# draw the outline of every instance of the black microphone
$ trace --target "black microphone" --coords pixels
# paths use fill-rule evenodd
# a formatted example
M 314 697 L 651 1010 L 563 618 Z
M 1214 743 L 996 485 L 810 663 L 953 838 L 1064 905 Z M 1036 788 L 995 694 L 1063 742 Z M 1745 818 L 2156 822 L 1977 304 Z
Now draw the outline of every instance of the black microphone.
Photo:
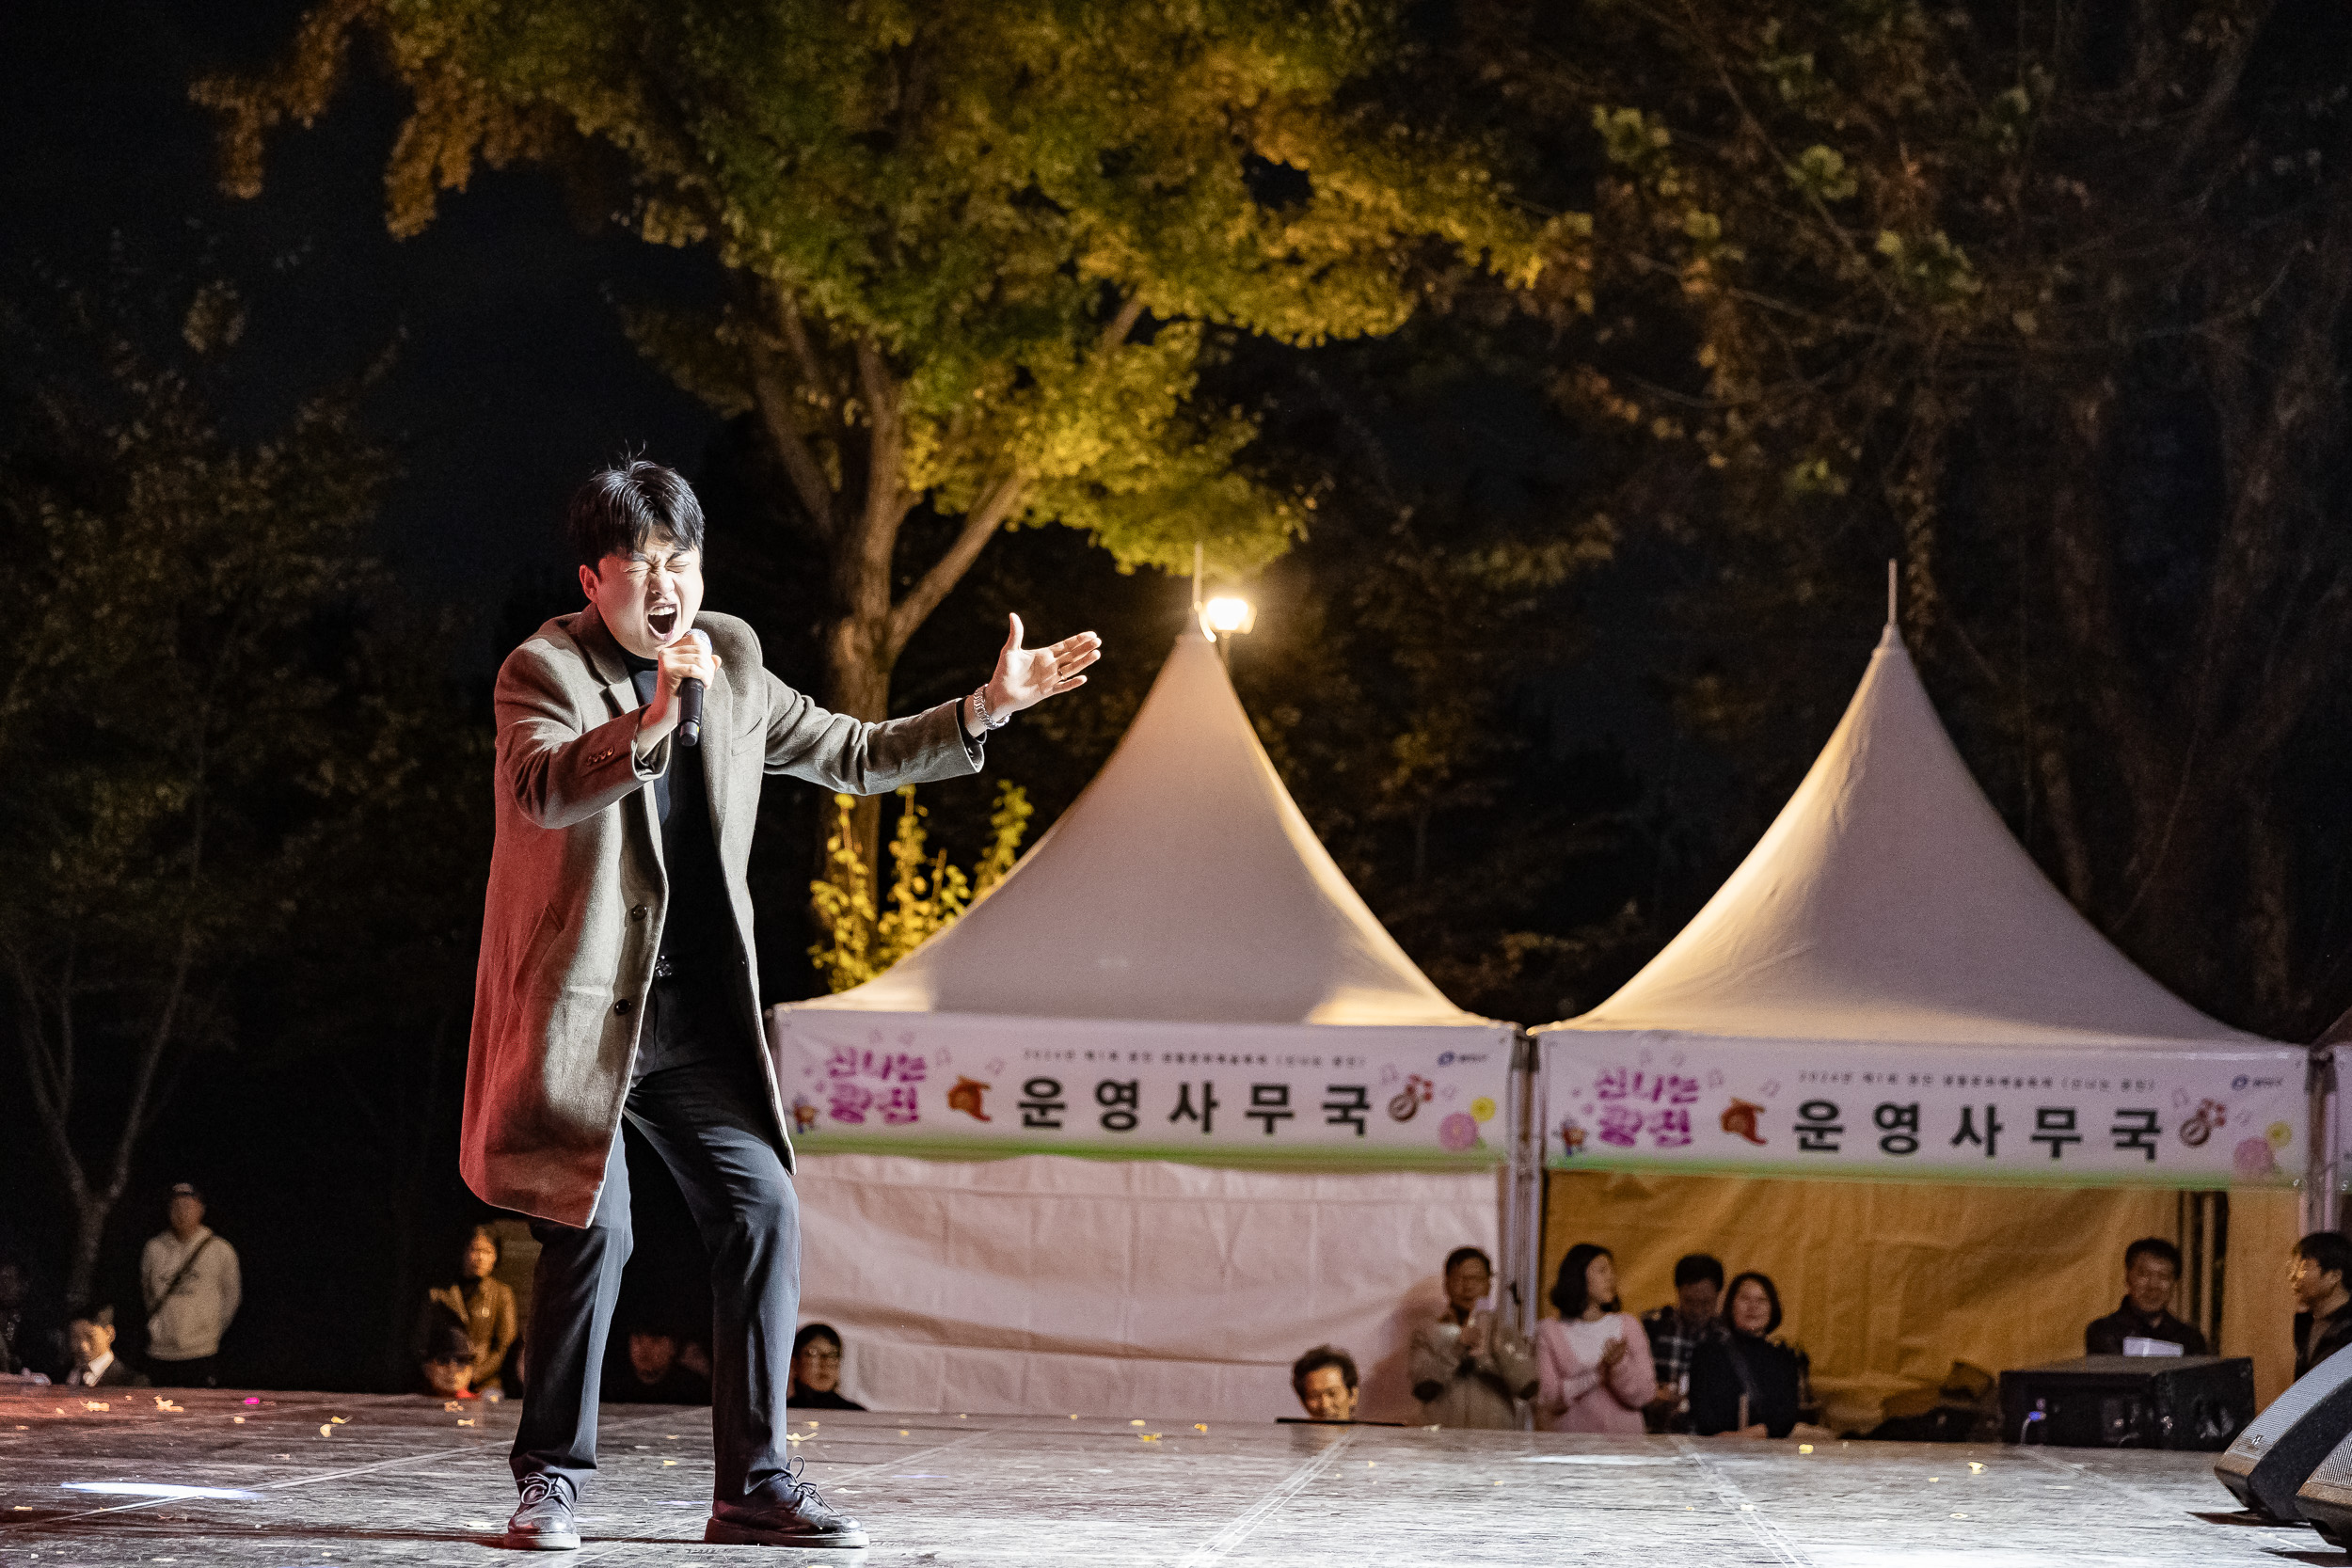
M 706 686 L 702 679 L 690 677 L 681 681 L 679 689 L 680 714 L 679 736 L 681 745 L 689 748 L 698 746 L 702 725 Z M 709 648 L 709 640 L 707 634 L 699 629 L 691 629 L 685 634 L 707 653 Z

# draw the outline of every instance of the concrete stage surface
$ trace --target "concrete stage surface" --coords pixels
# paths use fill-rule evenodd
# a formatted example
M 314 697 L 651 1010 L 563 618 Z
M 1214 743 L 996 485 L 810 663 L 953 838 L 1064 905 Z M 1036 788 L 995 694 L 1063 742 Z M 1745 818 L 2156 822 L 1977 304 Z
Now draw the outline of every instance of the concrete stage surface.
M 826 1414 L 792 1427 L 811 1478 L 863 1521 L 876 1544 L 866 1551 L 792 1552 L 701 1544 L 709 1480 L 707 1412 L 675 1407 L 605 1406 L 601 1475 L 583 1503 L 584 1549 L 550 1563 L 645 1564 L 769 1558 L 878 1568 L 1147 1564 L 1280 1568 L 1605 1562 L 1633 1568 L 1686 1564 L 2098 1565 L 2352 1564 L 2308 1529 L 2233 1523 L 2206 1455 L 1950 1446 L 1768 1443 L 1207 1424 L 1178 1420 Z M 516 1407 L 372 1396 L 17 1389 L 0 1394 L 0 1564 L 36 1568 L 145 1563 L 301 1568 L 326 1564 L 517 1562 L 496 1544 L 514 1494 L 504 1462 Z M 157 1496 L 92 1487 L 210 1488 L 219 1496 Z

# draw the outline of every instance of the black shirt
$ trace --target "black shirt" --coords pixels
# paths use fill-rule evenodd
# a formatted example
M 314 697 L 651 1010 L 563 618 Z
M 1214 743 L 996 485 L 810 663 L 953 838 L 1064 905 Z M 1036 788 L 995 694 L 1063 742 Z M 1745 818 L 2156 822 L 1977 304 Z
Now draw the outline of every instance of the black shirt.
M 2116 1312 L 2090 1323 L 2085 1331 L 2085 1354 L 2095 1355 L 2124 1354 L 2123 1339 L 2137 1337 L 2180 1345 L 2185 1354 L 2199 1356 L 2208 1354 L 2207 1340 L 2198 1328 L 2173 1316 L 2169 1310 L 2160 1310 L 2153 1319 L 2143 1316 L 2126 1295 Z
M 668 995 L 655 999 L 641 1035 L 636 1072 L 640 1075 L 704 1054 L 713 1030 L 696 1023 L 724 1013 L 724 988 L 739 960 L 735 927 L 709 807 L 702 747 L 683 747 L 673 733 L 668 768 L 651 784 L 661 832 L 668 896 L 657 974 L 666 968 Z M 659 675 L 656 662 L 622 652 L 641 704 L 650 704 Z
M 2320 1319 L 2316 1341 L 2312 1336 L 2313 1321 L 2311 1312 L 2298 1313 L 2295 1320 L 2296 1377 L 2299 1379 L 2315 1367 L 2352 1342 L 2352 1302 Z
M 804 1389 L 795 1382 L 791 1387 L 787 1397 L 787 1405 L 791 1408 L 802 1409 L 812 1408 L 840 1410 L 864 1411 L 866 1407 L 841 1395 L 836 1389 L 820 1392 Z
M 1691 1364 L 1690 1412 L 1692 1430 L 1702 1436 L 1740 1430 L 1740 1399 L 1747 1396 L 1746 1422 L 1764 1424 L 1771 1438 L 1785 1438 L 1794 1427 L 1799 1418 L 1801 1378 L 1795 1352 L 1754 1335 L 1732 1331 L 1698 1344 Z

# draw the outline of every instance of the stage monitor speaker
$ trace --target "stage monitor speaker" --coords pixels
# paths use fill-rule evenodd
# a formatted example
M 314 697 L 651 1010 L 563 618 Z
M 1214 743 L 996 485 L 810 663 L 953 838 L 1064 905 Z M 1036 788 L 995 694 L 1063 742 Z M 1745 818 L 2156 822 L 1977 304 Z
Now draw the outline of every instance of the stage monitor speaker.
M 2003 1440 L 2062 1447 L 2126 1447 L 2220 1451 L 2254 1418 L 2252 1360 L 2241 1357 L 2135 1357 L 2103 1354 L 2002 1372 Z
M 2216 1466 L 2217 1477 L 2249 1509 L 2283 1522 L 2304 1517 L 2297 1500 L 2298 1490 L 2352 1432 L 2352 1355 L 2338 1354 L 2295 1383 L 2237 1436 Z
M 2298 1489 L 2291 1502 L 2296 1513 L 2287 1516 L 2306 1519 L 2328 1544 L 2341 1549 L 2352 1547 L 2352 1435 L 2348 1435 L 2329 1449 Z M 2340 1374 L 2336 1381 L 2338 1390 L 2352 1386 L 2352 1375 Z M 2317 1380 L 2327 1364 L 2322 1365 L 2295 1386 Z M 2341 1433 L 2350 1422 L 2339 1419 L 2332 1430 Z M 2346 1403 L 2340 1392 L 2335 1404 L 2340 1410 Z M 2352 1359 L 2340 1353 L 2329 1361 Z

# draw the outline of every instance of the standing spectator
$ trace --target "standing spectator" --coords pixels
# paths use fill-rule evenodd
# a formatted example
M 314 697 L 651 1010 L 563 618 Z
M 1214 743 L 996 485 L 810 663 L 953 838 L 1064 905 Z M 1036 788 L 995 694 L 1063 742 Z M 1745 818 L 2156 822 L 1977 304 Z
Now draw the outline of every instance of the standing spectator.
M 1516 1430 L 1519 1427 L 1518 1401 L 1532 1397 L 1539 1386 L 1534 1357 L 1525 1341 L 1481 1304 L 1492 1285 L 1492 1266 L 1485 1252 L 1475 1247 L 1460 1247 L 1447 1258 L 1443 1276 L 1448 1307 L 1442 1314 L 1415 1327 L 1408 1358 L 1415 1398 L 1422 1403 L 1422 1421 L 1451 1428 Z
M 1621 1310 L 1612 1253 L 1594 1243 L 1578 1243 L 1565 1257 L 1550 1296 L 1560 1317 L 1538 1323 L 1536 1335 L 1539 1384 L 1536 1407 L 1538 1422 L 1552 1431 L 1640 1434 L 1645 1431 L 1642 1411 L 1657 1395 L 1654 1367 L 1640 1323 Z
M 1346 1351 L 1326 1343 L 1308 1352 L 1294 1364 L 1292 1378 L 1294 1390 L 1310 1419 L 1322 1422 L 1350 1422 L 1355 1421 L 1360 1383 L 1358 1366 Z
M 2352 1290 L 2347 1290 L 2347 1278 L 2352 1276 L 2352 1242 L 2337 1231 L 2320 1231 L 2304 1236 L 2295 1246 L 2290 1287 L 2301 1308 L 2295 1320 L 2296 1374 L 2297 1379 L 2352 1341 Z
M 167 1229 L 148 1241 L 142 1256 L 141 1277 L 148 1312 L 148 1358 L 157 1384 L 166 1386 L 217 1386 L 219 1344 L 239 1307 L 242 1293 L 238 1259 L 233 1246 L 204 1225 L 205 1204 L 196 1186 L 183 1181 L 171 1188 Z
M 76 1387 L 149 1386 L 150 1379 L 112 1354 L 117 1333 L 112 1307 L 103 1307 L 74 1318 L 68 1325 L 68 1341 L 74 1359 L 65 1385 Z
M 845 1397 L 839 1390 L 844 1349 L 840 1336 L 830 1324 L 816 1323 L 802 1327 L 794 1341 L 787 1402 L 788 1407 L 864 1411 L 867 1407 Z
M 2180 1252 L 2169 1241 L 2149 1236 L 2129 1243 L 2124 1256 L 2127 1292 L 2117 1311 L 2090 1323 L 2085 1330 L 2085 1354 L 2127 1354 L 2126 1339 L 2142 1339 L 2176 1345 L 2187 1355 L 2206 1355 L 2208 1343 L 2201 1330 L 2172 1315 L 2169 1307 L 2181 1270 Z
M 1735 1276 L 1726 1294 L 1724 1335 L 1702 1343 L 1694 1353 L 1691 1375 L 1690 1412 L 1692 1428 L 1697 1434 L 1785 1438 L 1800 1420 L 1803 1377 L 1797 1353 L 1768 1338 L 1784 1320 L 1774 1283 L 1765 1275 L 1750 1272 Z
M 709 1405 L 711 1399 L 710 1384 L 679 1362 L 677 1337 L 660 1329 L 638 1329 L 628 1334 L 628 1365 L 621 1376 L 604 1379 L 601 1397 L 605 1402 Z
M 517 1337 L 516 1302 L 512 1289 L 492 1276 L 501 1257 L 499 1242 L 488 1227 L 476 1227 L 461 1259 L 458 1279 L 429 1291 L 417 1338 L 421 1358 L 427 1338 L 448 1318 L 461 1324 L 470 1346 L 468 1386 L 473 1393 L 503 1397 L 501 1374 L 507 1354 Z
M 13 1259 L 0 1259 L 0 1376 L 21 1376 L 32 1370 L 32 1334 L 26 1310 L 27 1284 L 23 1268 Z
M 1659 1394 L 1644 1410 L 1648 1430 L 1659 1433 L 1687 1430 L 1689 1378 L 1692 1360 L 1698 1345 L 1723 1333 L 1719 1315 L 1724 1273 L 1720 1261 L 1708 1254 L 1692 1254 L 1677 1259 L 1673 1275 L 1677 1297 L 1674 1304 L 1654 1309 L 1641 1319 L 1650 1345 Z

